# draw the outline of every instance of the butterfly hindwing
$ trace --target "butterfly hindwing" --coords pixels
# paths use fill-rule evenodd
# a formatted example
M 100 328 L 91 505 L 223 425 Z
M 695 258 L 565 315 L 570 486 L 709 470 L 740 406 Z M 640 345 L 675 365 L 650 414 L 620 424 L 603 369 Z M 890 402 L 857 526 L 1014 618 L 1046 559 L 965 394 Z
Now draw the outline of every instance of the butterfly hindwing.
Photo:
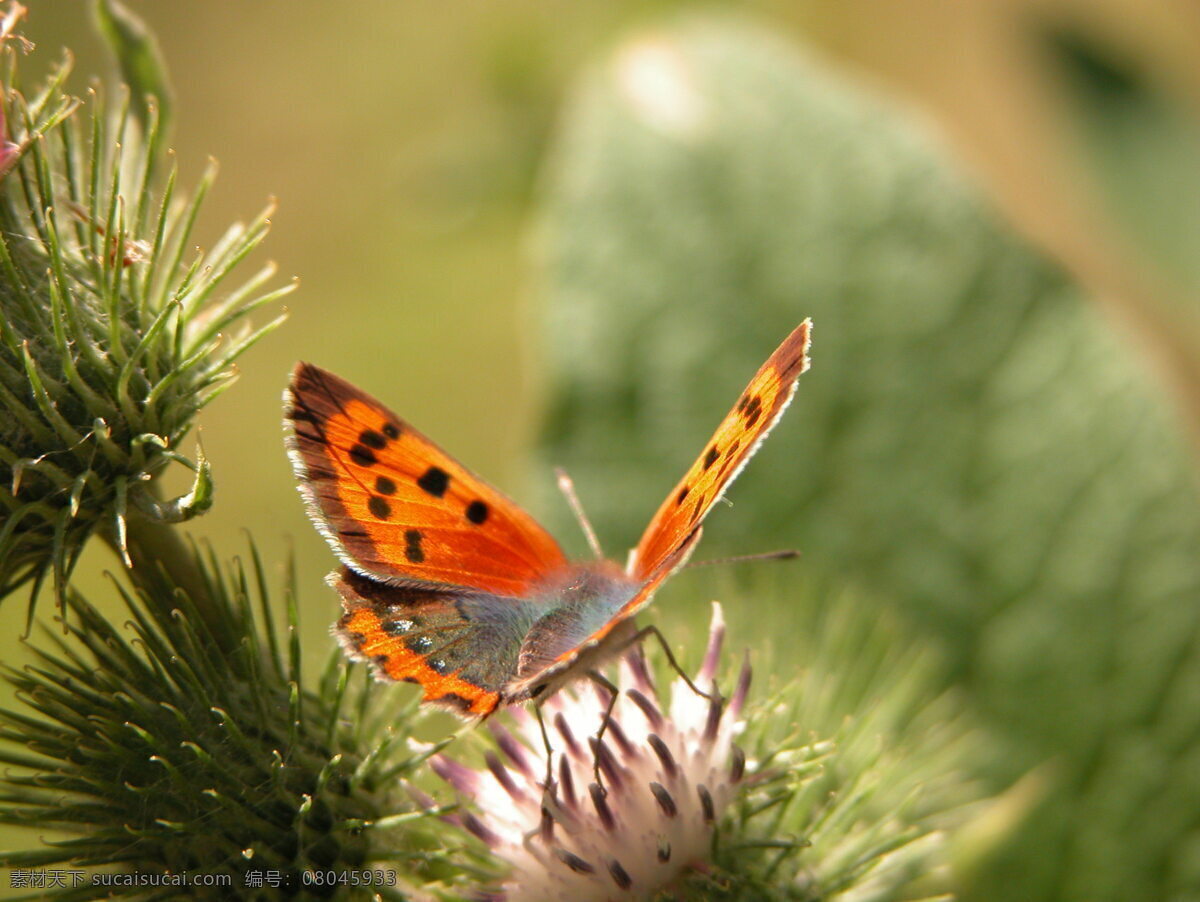
M 806 319 L 784 341 L 756 373 L 734 407 L 723 420 L 699 457 L 662 504 L 642 536 L 633 559 L 632 574 L 643 579 L 650 578 L 691 535 L 737 475 L 783 412 L 795 391 L 797 377 L 807 369 L 811 322 Z
M 500 596 L 521 597 L 567 563 L 556 541 L 523 510 L 472 473 L 373 398 L 338 377 L 313 365 L 301 363 L 294 370 L 286 402 L 286 416 L 293 429 L 289 451 L 315 523 L 348 567 L 390 584 L 475 590 Z
M 476 594 L 461 594 L 387 585 L 344 568 L 329 579 L 342 598 L 344 613 L 334 632 L 352 657 L 369 662 L 380 680 L 415 682 L 423 688 L 425 701 L 449 707 L 466 716 L 486 716 L 503 702 L 502 690 L 516 672 L 522 639 L 540 612 L 532 605 L 518 599 Z

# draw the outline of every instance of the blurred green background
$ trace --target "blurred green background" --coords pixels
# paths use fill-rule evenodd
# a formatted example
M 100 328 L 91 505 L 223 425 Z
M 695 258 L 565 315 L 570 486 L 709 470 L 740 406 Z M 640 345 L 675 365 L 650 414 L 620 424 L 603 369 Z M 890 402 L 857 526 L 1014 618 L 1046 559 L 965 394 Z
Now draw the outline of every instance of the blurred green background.
M 337 603 L 320 581 L 333 559 L 305 518 L 281 449 L 280 394 L 295 359 L 315 361 L 371 391 L 555 527 L 568 549 L 583 547 L 552 487 L 549 464 L 567 463 L 611 553 L 631 542 L 755 367 L 801 317 L 815 317 L 814 364 L 787 419 L 711 521 L 702 557 L 795 545 L 806 557 L 784 575 L 757 576 L 754 607 L 726 605 L 735 644 L 785 643 L 790 583 L 860 586 L 946 650 L 949 680 L 962 684 L 999 739 L 991 779 L 998 788 L 1045 760 L 1054 762 L 1047 798 L 971 891 L 987 899 L 1200 899 L 1200 561 L 1194 442 L 1200 422 L 1200 253 L 1199 12 L 1183 0 L 1010 0 L 810 3 L 460 2 L 453 5 L 289 2 L 169 4 L 130 3 L 157 33 L 176 88 L 176 144 L 186 185 L 212 154 L 223 166 L 200 232 L 208 235 L 280 198 L 267 254 L 302 281 L 288 324 L 242 359 L 243 379 L 202 415 L 202 440 L 217 477 L 217 506 L 191 529 L 232 555 L 253 535 L 268 562 L 296 553 L 306 643 L 320 661 Z M 75 51 L 77 92 L 110 66 L 81 3 L 35 4 L 27 29 L 43 65 L 60 44 Z M 739 598 L 739 573 L 698 571 L 669 586 L 653 614 L 678 638 L 699 633 L 708 597 Z M 108 594 L 100 571 L 115 564 L 98 545 L 79 564 L 77 582 L 92 598 Z M 10 636 L 4 660 L 23 659 Z

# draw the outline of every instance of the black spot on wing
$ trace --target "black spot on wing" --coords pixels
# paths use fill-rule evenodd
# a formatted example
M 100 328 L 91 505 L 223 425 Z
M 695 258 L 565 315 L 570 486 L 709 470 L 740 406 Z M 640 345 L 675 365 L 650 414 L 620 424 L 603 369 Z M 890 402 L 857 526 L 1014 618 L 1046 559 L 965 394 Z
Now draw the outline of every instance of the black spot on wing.
M 361 444 L 377 450 L 385 448 L 387 444 L 387 440 L 381 433 L 368 429 L 362 431 L 359 437 L 359 441 Z
M 590 874 L 595 872 L 594 866 L 584 859 L 577 855 L 565 849 L 560 848 L 556 848 L 555 851 L 557 857 L 569 868 L 577 873 L 584 874 Z
M 421 635 L 408 638 L 405 642 L 405 645 L 408 650 L 417 654 L 423 654 L 428 652 L 433 646 L 433 641 L 429 636 Z
M 709 448 L 703 462 L 703 469 L 708 470 L 721 454 L 715 444 Z
M 489 510 L 488 506 L 484 501 L 476 500 L 470 503 L 466 510 L 466 516 L 469 521 L 477 525 L 484 523 L 489 515 Z
M 434 700 L 438 702 L 450 704 L 461 710 L 466 711 L 470 710 L 471 706 L 471 701 L 456 693 L 447 693 Z
M 391 495 L 395 493 L 397 487 L 395 482 L 391 479 L 385 476 L 377 476 L 375 484 L 375 490 L 383 495 Z
M 425 560 L 425 556 L 421 544 L 423 536 L 419 530 L 412 529 L 405 531 L 405 538 L 406 544 L 405 553 L 406 559 L 412 563 L 420 563 Z
M 356 444 L 350 448 L 349 455 L 352 461 L 361 466 L 367 467 L 373 465 L 377 462 L 377 457 L 371 449 L 361 444 Z
M 399 437 L 401 433 L 400 427 L 392 423 L 385 423 L 381 430 L 386 437 L 393 440 Z
M 444 495 L 449 485 L 450 477 L 445 471 L 436 466 L 431 466 L 417 481 L 417 485 L 423 490 L 429 494 L 439 498 Z
M 379 496 L 371 496 L 368 502 L 368 509 L 372 515 L 381 520 L 387 520 L 391 512 L 391 506 L 385 499 Z
M 739 404 L 739 409 L 742 413 L 745 419 L 747 426 L 753 426 L 757 421 L 761 415 L 762 409 L 762 400 L 757 396 L 750 396 L 744 407 Z
M 411 630 L 415 624 L 411 619 L 400 619 L 381 620 L 381 629 L 387 634 L 391 636 L 403 635 Z
M 684 486 L 679 492 L 676 497 L 676 506 L 681 505 L 688 495 L 690 490 L 690 486 Z

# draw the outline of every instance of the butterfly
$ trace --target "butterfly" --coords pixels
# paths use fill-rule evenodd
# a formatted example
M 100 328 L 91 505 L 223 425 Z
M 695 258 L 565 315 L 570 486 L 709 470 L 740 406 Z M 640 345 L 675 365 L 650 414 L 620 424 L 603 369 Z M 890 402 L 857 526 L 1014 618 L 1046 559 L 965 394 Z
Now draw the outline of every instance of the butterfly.
M 588 672 L 641 637 L 632 619 L 671 574 L 684 564 L 700 539 L 702 522 L 792 400 L 798 377 L 807 369 L 811 322 L 805 319 L 759 369 L 693 465 L 656 511 L 625 567 L 606 560 L 571 562 L 548 532 L 529 515 L 368 394 L 328 371 L 304 362 L 296 365 L 284 400 L 288 450 L 310 516 L 343 564 L 328 580 L 341 596 L 343 615 L 333 630 L 350 657 L 368 662 L 379 680 L 419 683 L 424 701 L 447 707 L 466 717 L 485 717 L 502 706 L 537 698 Z

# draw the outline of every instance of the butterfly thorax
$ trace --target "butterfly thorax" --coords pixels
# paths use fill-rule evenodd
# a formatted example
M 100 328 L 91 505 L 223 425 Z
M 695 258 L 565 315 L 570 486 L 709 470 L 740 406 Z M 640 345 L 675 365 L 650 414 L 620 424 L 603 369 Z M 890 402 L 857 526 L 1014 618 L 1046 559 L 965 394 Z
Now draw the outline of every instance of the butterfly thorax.
M 561 680 L 557 679 L 578 666 L 596 666 L 596 654 L 588 654 L 603 644 L 606 648 L 624 637 L 626 629 L 616 629 L 623 622 L 614 619 L 623 606 L 636 595 L 640 585 L 613 562 L 600 561 L 571 565 L 539 589 L 535 599 L 545 610 L 529 630 L 522 644 L 515 677 L 503 693 L 511 700 L 538 695 Z

